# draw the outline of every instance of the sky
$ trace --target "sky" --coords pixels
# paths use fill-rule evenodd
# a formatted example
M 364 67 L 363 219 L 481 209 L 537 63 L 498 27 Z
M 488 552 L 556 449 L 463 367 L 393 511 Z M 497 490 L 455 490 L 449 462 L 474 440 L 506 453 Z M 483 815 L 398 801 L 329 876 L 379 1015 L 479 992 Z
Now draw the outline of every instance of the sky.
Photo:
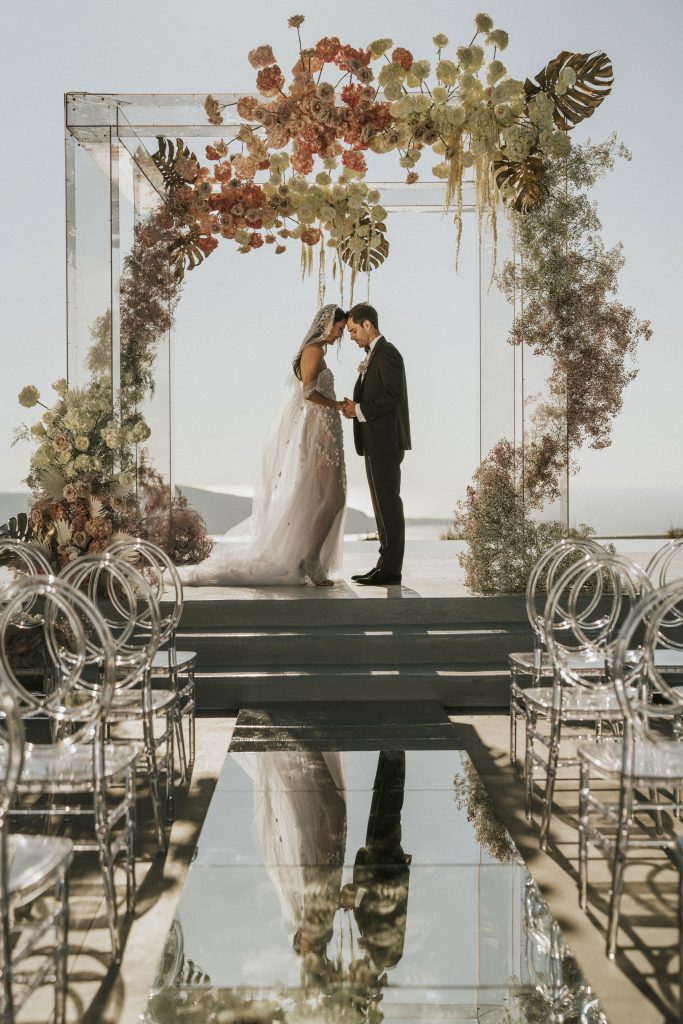
M 425 0 L 417 7 L 385 1 L 348 0 L 342 5 L 320 0 L 293 10 L 279 0 L 262 0 L 257 6 L 207 0 L 197 7 L 173 0 L 89 0 L 26 0 L 3 11 L 2 116 L 5 156 L 3 208 L 5 243 L 0 249 L 3 315 L 0 321 L 0 491 L 19 490 L 28 465 L 28 445 L 11 446 L 13 430 L 26 416 L 15 397 L 24 384 L 34 383 L 44 392 L 65 370 L 63 94 L 68 91 L 115 92 L 240 92 L 254 89 L 246 52 L 260 43 L 271 42 L 285 69 L 295 60 L 295 38 L 285 21 L 290 14 L 304 13 L 304 41 L 335 34 L 357 45 L 388 35 L 418 56 L 433 56 L 432 35 L 444 32 L 455 45 L 470 41 L 473 16 L 484 8 L 511 36 L 504 60 L 514 77 L 533 76 L 561 50 L 606 50 L 615 64 L 615 89 L 594 117 L 573 131 L 573 138 L 601 140 L 614 130 L 634 154 L 595 190 L 608 246 L 622 241 L 627 262 L 621 275 L 620 298 L 653 324 L 653 339 L 640 348 L 638 379 L 628 388 L 610 449 L 579 453 L 580 471 L 570 485 L 570 519 L 592 524 L 601 533 L 657 533 L 683 524 L 683 486 L 679 450 L 683 434 L 679 251 L 683 214 L 678 181 L 683 145 L 678 126 L 679 58 L 683 5 L 677 0 L 574 0 L 527 0 L 467 3 Z M 266 249 L 242 259 L 225 243 L 188 280 L 178 311 L 174 343 L 175 468 L 177 483 L 243 492 L 257 475 L 259 452 L 277 405 L 288 365 L 316 309 L 316 279 L 301 281 L 295 251 L 277 259 Z M 407 367 L 414 449 L 404 462 L 404 493 L 407 515 L 448 518 L 463 493 L 478 459 L 477 291 L 476 232 L 472 217 L 465 228 L 459 272 L 455 271 L 455 235 L 450 219 L 431 214 L 393 214 L 388 223 L 392 257 L 372 278 L 370 297 L 379 310 L 383 332 L 402 351 Z M 329 353 L 339 393 L 350 393 L 359 353 L 347 335 L 338 354 Z M 369 511 L 367 487 L 347 429 L 346 444 L 351 503 Z M 331 281 L 326 301 L 339 299 Z M 363 281 L 355 298 L 367 297 Z

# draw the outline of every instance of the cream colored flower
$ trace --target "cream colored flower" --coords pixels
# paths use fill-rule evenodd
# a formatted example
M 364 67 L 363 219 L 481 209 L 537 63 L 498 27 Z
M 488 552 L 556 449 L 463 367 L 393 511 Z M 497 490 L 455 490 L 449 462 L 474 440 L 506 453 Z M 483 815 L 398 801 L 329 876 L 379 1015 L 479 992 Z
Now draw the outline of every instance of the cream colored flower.
M 52 383 L 52 389 L 60 395 L 63 396 L 67 393 L 68 387 L 66 379 L 61 378 Z
M 436 86 L 432 88 L 432 97 L 435 103 L 441 104 L 447 102 L 448 96 L 448 92 L 446 88 L 442 86 Z
M 493 85 L 508 72 L 506 68 L 500 60 L 495 60 L 489 63 L 487 71 L 487 81 L 489 85 Z
M 384 96 L 386 100 L 391 101 L 398 100 L 402 94 L 401 85 L 392 83 L 385 86 L 383 90 Z
M 447 36 L 443 34 L 438 34 L 433 37 L 433 42 L 436 47 L 440 49 L 448 45 L 449 40 Z
M 558 80 L 567 86 L 571 86 L 575 84 L 577 80 L 577 76 L 575 70 L 569 66 L 565 66 L 560 72 Z
M 497 29 L 492 31 L 488 34 L 487 41 L 490 44 L 495 46 L 502 51 L 508 46 L 509 41 L 509 37 L 507 32 L 501 29 Z
M 43 438 L 43 437 L 47 436 L 47 432 L 44 426 L 40 421 L 30 427 L 31 434 L 35 437 Z
M 383 56 L 393 45 L 393 40 L 386 38 L 376 40 L 370 43 L 369 48 L 370 54 L 372 59 L 377 59 Z
M 443 179 L 448 178 L 450 171 L 450 163 L 443 161 L 432 167 L 432 173 L 437 178 Z
M 40 392 L 35 386 L 27 385 L 20 391 L 18 398 L 20 405 L 26 408 L 32 408 L 37 404 L 40 398 Z
M 479 13 L 475 19 L 475 24 L 478 32 L 490 32 L 493 28 L 493 20 L 487 13 Z
M 74 440 L 74 444 L 76 449 L 82 452 L 88 451 L 89 445 L 89 438 L 84 435 L 78 435 Z
M 296 15 L 288 18 L 288 26 L 294 28 L 298 28 L 304 23 L 305 19 L 305 15 Z
M 64 488 L 63 492 L 63 496 L 65 500 L 70 502 L 75 501 L 77 497 L 77 493 L 75 488 L 72 484 L 67 484 Z
M 441 60 L 437 63 L 436 70 L 437 79 L 447 85 L 452 85 L 456 82 L 458 74 L 457 66 L 451 60 Z

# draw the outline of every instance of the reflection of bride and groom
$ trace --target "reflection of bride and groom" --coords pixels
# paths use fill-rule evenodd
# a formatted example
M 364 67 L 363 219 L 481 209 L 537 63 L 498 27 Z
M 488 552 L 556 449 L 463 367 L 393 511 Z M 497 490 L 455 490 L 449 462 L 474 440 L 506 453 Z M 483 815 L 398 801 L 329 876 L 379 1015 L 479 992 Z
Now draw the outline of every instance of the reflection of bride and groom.
M 405 543 L 405 524 L 400 490 L 402 458 L 411 445 L 405 369 L 400 353 L 379 331 L 377 311 L 370 305 L 360 303 L 347 313 L 333 303 L 320 308 L 294 359 L 280 412 L 274 423 L 264 452 L 260 483 L 256 488 L 246 544 L 217 544 L 210 557 L 198 565 L 180 571 L 185 582 L 192 585 L 292 585 L 310 581 L 319 586 L 332 585 L 329 574 L 341 565 L 346 499 L 346 476 L 341 415 L 352 421 L 355 449 L 364 460 L 380 545 L 377 565 L 353 579 L 360 586 L 384 586 L 400 583 Z M 360 365 L 352 399 L 336 400 L 332 373 L 325 361 L 327 346 L 339 340 L 346 326 L 353 341 L 367 353 Z M 228 541 L 246 533 L 243 525 L 224 538 Z
M 347 832 L 347 809 L 343 753 L 279 752 L 232 754 L 254 781 L 254 834 L 279 897 L 284 922 L 295 952 L 301 959 L 302 983 L 334 990 L 341 985 L 353 987 L 361 1002 L 369 1001 L 376 1011 L 388 970 L 397 965 L 403 955 L 408 899 L 410 859 L 401 846 L 401 818 L 405 781 L 405 751 L 380 751 L 365 841 L 356 854 L 352 882 L 342 885 Z M 358 932 L 358 952 L 354 948 L 351 912 Z M 341 949 L 342 940 L 353 952 Z M 332 941 L 337 934 L 337 949 Z

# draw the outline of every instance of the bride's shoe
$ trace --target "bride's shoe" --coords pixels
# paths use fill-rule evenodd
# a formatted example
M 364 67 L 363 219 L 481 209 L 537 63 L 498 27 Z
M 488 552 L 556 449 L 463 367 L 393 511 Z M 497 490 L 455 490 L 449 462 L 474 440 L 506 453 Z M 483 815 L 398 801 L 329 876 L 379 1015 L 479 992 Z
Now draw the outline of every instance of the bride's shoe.
M 316 561 L 304 559 L 300 564 L 300 570 L 304 576 L 308 577 L 315 586 L 334 586 L 334 581 L 326 576 L 319 561 Z

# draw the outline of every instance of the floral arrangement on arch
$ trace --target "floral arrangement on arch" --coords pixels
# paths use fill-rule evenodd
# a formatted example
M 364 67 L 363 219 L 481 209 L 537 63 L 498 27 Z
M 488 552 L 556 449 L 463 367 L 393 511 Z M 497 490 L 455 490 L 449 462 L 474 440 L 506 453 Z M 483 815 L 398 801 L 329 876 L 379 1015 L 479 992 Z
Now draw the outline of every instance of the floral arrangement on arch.
M 521 212 L 537 206 L 547 165 L 569 154 L 569 129 L 593 113 L 609 93 L 613 80 L 611 63 L 604 53 L 584 54 L 563 51 L 530 82 L 512 78 L 498 55 L 508 46 L 508 32 L 496 27 L 488 13 L 475 16 L 475 33 L 467 45 L 452 47 L 444 34 L 435 35 L 436 59 L 415 58 L 411 51 L 387 38 L 356 48 L 334 36 L 321 38 L 312 48 L 303 48 L 300 32 L 303 14 L 288 19 L 298 36 L 299 52 L 289 85 L 269 43 L 258 46 L 248 54 L 259 96 L 242 96 L 236 103 L 236 112 L 244 122 L 231 139 L 219 138 L 206 148 L 207 167 L 178 139 L 176 145 L 161 137 L 154 159 L 163 175 L 169 199 L 169 217 L 179 230 L 169 248 L 179 276 L 202 261 L 217 246 L 219 236 L 234 240 L 243 254 L 270 244 L 280 254 L 290 239 L 302 241 L 304 266 L 311 267 L 310 249 L 324 243 L 355 272 L 375 269 L 389 254 L 380 195 L 361 180 L 368 169 L 366 153 L 396 153 L 411 185 L 420 178 L 416 167 L 428 152 L 436 158 L 431 174 L 445 182 L 444 207 L 454 209 L 460 240 L 463 178 L 469 172 L 475 176 L 479 220 L 488 211 L 494 230 L 499 199 Z M 209 94 L 204 105 L 210 124 L 221 126 L 225 106 Z

